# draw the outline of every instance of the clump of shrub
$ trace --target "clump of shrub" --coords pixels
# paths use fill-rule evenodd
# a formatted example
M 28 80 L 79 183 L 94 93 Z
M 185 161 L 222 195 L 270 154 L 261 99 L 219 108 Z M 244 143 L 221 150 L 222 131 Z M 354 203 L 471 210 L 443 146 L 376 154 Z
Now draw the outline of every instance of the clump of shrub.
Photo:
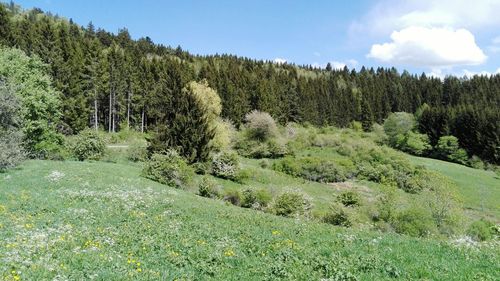
M 210 164 L 205 162 L 196 162 L 191 165 L 195 173 L 199 175 L 203 175 L 207 174 L 207 173 L 210 169 Z
M 270 114 L 266 112 L 262 112 L 255 110 L 247 114 L 246 114 L 245 118 L 247 130 L 247 134 L 249 138 L 260 141 L 264 141 L 277 136 L 278 134 L 278 129 L 275 121 Z
M 464 149 L 460 148 L 458 140 L 455 136 L 443 136 L 439 139 L 435 149 L 435 154 L 437 158 L 461 164 L 466 164 L 468 159 L 468 155 Z
M 0 172 L 4 172 L 7 169 L 12 168 L 16 166 L 24 160 L 25 154 L 21 145 L 22 137 L 21 133 L 10 132 L 12 133 L 0 135 Z
M 146 162 L 146 164 L 143 170 L 143 174 L 148 178 L 164 184 L 179 188 L 183 187 L 189 184 L 194 174 L 194 172 L 190 166 L 186 162 L 175 150 L 169 150 L 162 154 L 153 154 L 150 160 Z
M 427 210 L 422 207 L 413 206 L 399 212 L 396 216 L 392 223 L 393 226 L 397 233 L 410 235 L 416 237 L 426 237 L 433 234 L 437 232 L 436 226 L 433 219 L 432 214 Z
M 264 169 L 265 169 L 269 168 L 270 164 L 269 160 L 265 159 L 263 159 L 259 161 L 259 166 Z
M 128 148 L 127 152 L 127 156 L 128 160 L 135 162 L 139 162 L 146 161 L 147 159 L 147 144 L 144 142 L 133 142 Z
M 359 206 L 361 203 L 361 198 L 359 194 L 357 192 L 353 191 L 344 191 L 338 195 L 337 200 L 339 202 L 345 206 L 347 207 L 354 206 Z
M 484 219 L 482 219 L 474 222 L 470 225 L 467 231 L 467 235 L 468 235 L 472 238 L 477 241 L 485 241 L 490 240 L 499 234 L 494 224 L 491 222 Z
M 282 216 L 290 216 L 307 214 L 312 207 L 311 199 L 306 195 L 299 191 L 290 190 L 282 193 L 275 198 L 271 204 L 271 209 L 274 214 Z
M 99 134 L 99 133 L 94 130 L 90 129 L 85 129 L 78 134 L 74 139 L 71 146 L 71 150 L 73 154 L 79 161 L 88 160 L 96 160 L 100 159 L 103 155 L 105 151 L 105 143 Z
M 241 206 L 241 195 L 239 191 L 235 190 L 227 190 L 224 195 L 223 200 L 232 204 L 233 205 L 237 206 Z
M 330 208 L 330 210 L 322 217 L 322 221 L 326 223 L 338 226 L 349 227 L 352 225 L 349 215 L 343 207 L 338 205 L 335 205 Z
M 238 178 L 239 171 L 240 171 L 238 154 L 231 152 L 226 151 L 219 153 L 215 154 L 212 158 L 212 164 L 211 171 L 214 176 L 226 179 L 235 180 Z
M 333 162 L 315 157 L 291 158 L 292 157 L 275 162 L 272 169 L 297 177 L 300 177 L 308 180 L 320 182 L 341 182 L 347 180 L 347 174 L 343 167 Z
M 258 209 L 262 209 L 266 208 L 272 199 L 272 196 L 269 191 L 265 189 L 261 189 L 247 188 L 242 191 L 241 196 L 241 207 L 248 208 Z
M 200 196 L 214 199 L 222 197 L 221 196 L 221 190 L 219 186 L 216 181 L 208 177 L 203 177 L 198 186 L 198 193 Z

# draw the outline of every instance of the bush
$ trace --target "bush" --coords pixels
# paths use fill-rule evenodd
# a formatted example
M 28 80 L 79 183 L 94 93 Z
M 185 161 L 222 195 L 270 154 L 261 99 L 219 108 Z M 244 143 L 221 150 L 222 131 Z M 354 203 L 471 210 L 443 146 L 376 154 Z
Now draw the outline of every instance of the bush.
M 269 168 L 270 164 L 269 160 L 265 159 L 261 159 L 263 160 L 259 161 L 259 166 L 264 169 L 265 169 Z
M 272 199 L 272 195 L 265 189 L 258 189 L 248 188 L 244 190 L 243 190 L 241 194 L 241 207 L 247 208 L 262 209 L 268 206 L 269 203 Z
M 423 155 L 425 155 L 432 147 L 430 144 L 428 136 L 425 134 L 420 134 L 409 131 L 404 139 L 404 143 L 400 144 L 399 147 L 404 151 L 418 156 Z
M 345 191 L 338 195 L 337 200 L 337 201 L 341 203 L 345 206 L 347 207 L 352 206 L 359 206 L 361 202 L 361 198 L 359 194 L 357 192 L 351 191 Z
M 346 171 L 342 167 L 332 162 L 322 159 L 314 157 L 305 157 L 303 158 L 287 158 L 273 164 L 273 169 L 294 176 L 303 178 L 308 180 L 320 182 L 341 182 L 347 180 Z
M 236 206 L 241 206 L 241 194 L 236 190 L 230 190 L 226 192 L 223 199 L 223 200 L 228 202 Z
M 326 223 L 338 226 L 349 227 L 353 224 L 352 223 L 349 217 L 349 216 L 342 206 L 332 206 L 329 211 L 323 216 L 322 221 Z
M 18 132 L 11 132 L 3 134 L 0 130 L 0 172 L 3 172 L 8 169 L 16 166 L 22 162 L 25 158 L 25 154 L 21 145 L 22 139 L 22 135 Z
M 203 177 L 198 187 L 198 193 L 200 196 L 214 199 L 222 197 L 221 196 L 221 189 L 215 180 L 212 179 L 208 177 Z
M 397 112 L 395 113 L 391 113 L 384 122 L 383 127 L 384 125 L 384 131 L 388 138 L 389 144 L 393 147 L 398 147 L 398 139 L 404 136 L 414 129 L 416 122 L 414 117 L 412 114 L 404 112 Z
M 489 240 L 493 238 L 495 234 L 494 228 L 495 226 L 492 222 L 482 219 L 472 223 L 469 227 L 467 231 L 467 234 L 472 238 L 478 241 L 485 241 Z
M 439 139 L 435 149 L 435 153 L 437 158 L 461 164 L 466 164 L 468 159 L 467 152 L 459 147 L 458 139 L 453 136 L 443 136 Z
M 212 159 L 212 174 L 217 177 L 223 178 L 225 179 L 236 180 L 240 169 L 239 166 L 239 162 L 238 155 L 233 152 L 229 152 L 225 151 L 214 155 Z
M 174 150 L 169 150 L 164 154 L 153 154 L 150 160 L 146 162 L 146 164 L 143 170 L 143 175 L 148 178 L 164 184 L 179 188 L 188 185 L 194 174 L 193 170 L 179 154 Z
M 249 138 L 260 141 L 264 141 L 277 136 L 278 134 L 278 129 L 275 121 L 269 113 L 254 110 L 247 114 L 246 114 L 245 118 L 247 130 L 247 134 Z
M 429 211 L 421 207 L 411 207 L 405 210 L 404 210 L 398 214 L 395 218 L 392 223 L 397 233 L 410 235 L 416 237 L 425 237 L 430 235 L 436 232 L 436 226 L 432 217 Z
M 146 161 L 147 159 L 147 144 L 143 142 L 133 142 L 128 148 L 127 152 L 127 156 L 128 160 L 135 162 L 139 162 Z
M 298 191 L 285 191 L 274 199 L 272 203 L 272 210 L 276 215 L 285 216 L 289 216 L 306 214 L 312 207 L 310 198 L 302 193 Z
M 76 137 L 72 145 L 71 149 L 73 154 L 79 161 L 88 160 L 98 160 L 104 154 L 105 150 L 105 144 L 103 140 L 95 130 L 87 129 L 80 132 Z
M 210 164 L 209 164 L 202 162 L 196 162 L 191 165 L 194 170 L 195 173 L 199 175 L 203 175 L 207 174 L 207 173 L 210 169 Z

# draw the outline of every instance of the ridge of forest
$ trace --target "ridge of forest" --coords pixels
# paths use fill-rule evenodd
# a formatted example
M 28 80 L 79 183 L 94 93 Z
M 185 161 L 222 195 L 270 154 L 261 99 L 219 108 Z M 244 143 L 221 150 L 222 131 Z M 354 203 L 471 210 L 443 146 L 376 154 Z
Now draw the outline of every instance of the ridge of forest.
M 454 135 L 470 156 L 476 155 L 489 162 L 499 164 L 500 157 L 500 75 L 465 77 L 449 76 L 443 79 L 404 72 L 400 73 L 394 68 L 368 68 L 335 70 L 329 65 L 324 69 L 288 64 L 280 64 L 223 54 L 205 56 L 193 55 L 183 50 L 156 44 L 148 37 L 133 40 L 126 29 L 122 29 L 116 34 L 97 28 L 90 22 L 85 28 L 63 18 L 36 9 L 24 10 L 12 3 L 0 5 L 0 44 L 21 49 L 29 55 L 37 55 L 47 64 L 55 86 L 62 96 L 62 120 L 58 126 L 61 133 L 74 134 L 88 127 L 97 127 L 113 132 L 129 126 L 140 131 L 154 130 L 167 112 L 173 111 L 171 97 L 182 94 L 182 89 L 189 81 L 206 79 L 211 87 L 215 89 L 222 99 L 222 116 L 238 125 L 242 123 L 245 114 L 254 109 L 268 112 L 281 123 L 295 122 L 344 127 L 359 120 L 367 131 L 374 122 L 380 123 L 392 112 L 418 112 L 418 130 L 428 135 L 432 145 L 436 145 L 441 136 Z

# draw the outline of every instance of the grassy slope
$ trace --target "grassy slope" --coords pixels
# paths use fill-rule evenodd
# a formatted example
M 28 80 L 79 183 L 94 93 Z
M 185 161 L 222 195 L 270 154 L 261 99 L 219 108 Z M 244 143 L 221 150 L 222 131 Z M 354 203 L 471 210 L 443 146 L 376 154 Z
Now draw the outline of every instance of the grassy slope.
M 191 193 L 173 189 L 139 177 L 139 167 L 120 164 L 36 161 L 29 161 L 19 169 L 0 176 L 0 278 L 11 280 L 18 275 L 24 280 L 51 280 L 56 277 L 61 279 L 140 280 L 166 279 L 201 280 L 249 280 L 284 279 L 305 280 L 352 275 L 358 276 L 360 280 L 389 279 L 395 276 L 406 279 L 457 280 L 500 280 L 499 270 L 500 256 L 495 245 L 481 245 L 481 252 L 475 247 L 454 246 L 447 242 L 412 238 L 395 235 L 341 229 L 327 225 L 277 217 L 259 212 L 226 205 L 222 202 L 201 198 Z M 65 174 L 59 180 L 55 171 Z
M 423 165 L 430 169 L 437 171 L 447 176 L 457 184 L 465 207 L 471 210 L 474 214 L 479 215 L 484 214 L 497 221 L 500 219 L 500 179 L 494 172 L 475 169 L 453 163 L 433 159 L 409 156 L 411 161 L 415 164 Z

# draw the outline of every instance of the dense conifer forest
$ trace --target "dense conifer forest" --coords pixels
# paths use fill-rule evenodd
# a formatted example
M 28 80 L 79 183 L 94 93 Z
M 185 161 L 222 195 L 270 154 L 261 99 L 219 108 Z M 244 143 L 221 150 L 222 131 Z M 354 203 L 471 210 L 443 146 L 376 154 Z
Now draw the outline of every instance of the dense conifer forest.
M 241 124 L 246 113 L 254 109 L 268 112 L 281 123 L 295 122 L 346 127 L 353 120 L 362 122 L 364 130 L 369 130 L 374 122 L 381 123 L 390 113 L 403 111 L 417 114 L 419 131 L 428 135 L 432 145 L 436 144 L 441 136 L 454 135 L 470 157 L 475 155 L 491 163 L 500 164 L 500 75 L 465 77 L 447 77 L 443 80 L 423 74 L 417 75 L 391 68 L 332 69 L 329 64 L 324 70 L 307 65 L 281 64 L 224 54 L 204 56 L 191 54 L 180 47 L 174 48 L 154 43 L 148 36 L 134 41 L 125 27 L 115 34 L 95 27 L 91 22 L 84 28 L 68 20 L 36 9 L 24 10 L 12 3 L 0 5 L 0 44 L 20 49 L 30 56 L 36 55 L 48 65 L 55 87 L 62 97 L 62 120 L 57 126 L 59 131 L 65 134 L 76 134 L 89 126 L 115 132 L 127 127 L 142 131 L 154 131 L 175 109 L 175 102 L 188 82 L 206 79 L 209 85 L 217 91 L 222 100 L 222 116 L 237 125 Z

